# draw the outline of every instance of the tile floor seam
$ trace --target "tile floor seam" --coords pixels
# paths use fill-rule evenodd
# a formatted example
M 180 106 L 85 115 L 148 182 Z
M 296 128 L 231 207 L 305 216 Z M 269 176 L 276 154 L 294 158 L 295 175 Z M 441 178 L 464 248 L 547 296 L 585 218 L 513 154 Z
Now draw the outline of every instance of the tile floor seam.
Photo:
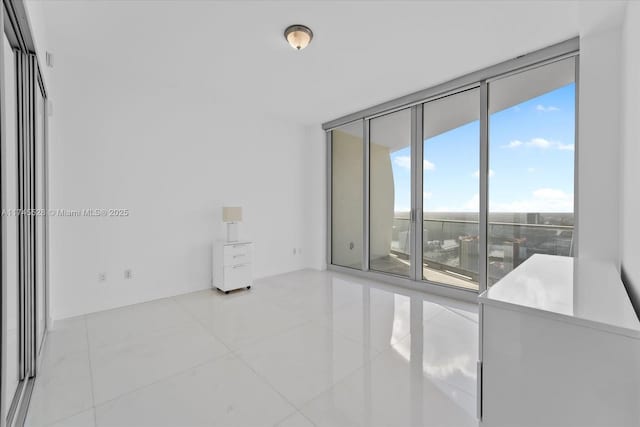
M 132 341 L 136 341 L 141 339 L 150 337 L 156 334 L 162 333 L 168 330 L 172 329 L 185 328 L 188 324 L 182 321 L 180 324 L 174 325 L 169 326 L 144 332 L 133 336 L 127 339 L 99 344 L 92 345 L 88 343 L 89 350 L 97 350 L 109 346 L 120 345 L 125 344 Z M 89 329 L 87 326 L 87 333 L 89 337 Z
M 270 333 L 261 337 L 257 338 L 253 338 L 239 342 L 237 348 L 235 349 L 232 348 L 232 351 L 236 351 L 241 347 L 253 345 L 258 343 L 263 340 L 276 337 L 283 334 L 291 331 L 295 329 L 306 325 L 314 321 L 312 320 L 305 320 L 300 323 L 293 326 L 288 326 L 284 329 L 279 330 L 276 332 Z M 225 342 L 222 340 L 223 344 Z
M 43 427 L 50 427 L 69 419 L 79 415 L 90 410 L 94 410 L 93 406 L 92 408 L 85 409 L 78 412 L 76 412 L 68 416 L 62 417 L 64 418 L 59 418 L 52 421 L 51 422 L 47 421 L 46 424 L 43 424 Z M 94 418 L 94 423 L 95 421 L 95 416 Z M 26 422 L 25 425 L 27 425 Z
M 299 411 L 299 408 L 291 402 L 269 381 L 262 375 L 255 370 L 247 361 L 234 351 L 232 349 L 232 352 L 237 359 L 242 363 L 262 381 L 279 396 L 296 411 Z M 279 422 L 283 421 L 287 418 L 280 420 Z
M 94 427 L 97 426 L 97 423 L 95 407 L 95 385 L 93 377 L 93 368 L 91 360 L 91 348 L 89 334 L 89 330 L 87 321 L 87 317 L 85 315 L 84 319 L 86 336 L 87 344 L 87 354 L 89 365 L 89 375 L 91 387 L 91 394 L 92 404 L 94 423 Z
M 242 347 L 246 347 L 258 344 L 267 339 L 275 338 L 279 336 L 305 326 L 313 326 L 313 323 L 319 321 L 320 318 L 316 319 L 306 320 L 294 326 L 288 327 L 275 333 L 256 338 L 251 339 L 241 342 L 236 349 L 233 349 L 233 351 L 238 351 Z M 325 328 L 333 331 L 333 329 L 325 325 L 317 324 L 316 327 L 321 328 Z M 357 343 L 361 345 L 363 344 Z
M 475 320 L 475 319 L 457 311 L 458 310 L 454 310 L 448 307 L 443 306 L 443 310 L 462 317 L 466 320 L 470 321 L 476 324 L 479 324 L 479 320 Z
M 272 425 L 275 427 L 279 426 L 283 422 L 295 415 L 298 414 L 301 416 L 310 423 L 313 427 L 317 427 L 317 425 L 298 409 L 296 407 L 294 411 L 278 421 L 274 424 Z
M 312 426 L 317 427 L 317 424 L 314 422 L 308 417 L 304 414 L 298 409 L 297 412 L 299 414 L 311 424 Z
M 335 388 L 345 382 L 353 375 L 368 366 L 370 367 L 376 360 L 382 358 L 383 355 L 394 350 L 393 348 L 388 348 L 371 357 L 367 362 L 363 362 L 363 364 L 334 383 L 332 386 L 311 398 L 303 403 L 301 403 L 299 408 L 295 407 L 301 412 L 303 407 L 309 404 L 324 394 Z
M 232 352 L 232 348 L 223 340 L 220 337 L 207 327 L 205 323 L 201 321 L 199 317 L 192 313 L 185 307 L 180 303 L 176 302 L 179 307 L 185 312 L 194 319 L 196 323 L 202 327 L 205 332 L 214 338 L 218 341 L 230 352 Z
M 366 348 L 365 344 L 352 337 L 341 331 L 332 327 L 326 326 L 328 325 L 323 325 L 337 334 L 341 337 L 355 344 L 362 346 Z M 389 349 L 387 348 L 380 348 L 374 345 L 369 344 L 371 354 L 379 354 Z M 401 341 L 411 334 L 408 332 L 400 338 L 397 339 L 397 341 Z M 386 345 L 388 348 L 391 344 Z
M 96 417 L 97 413 L 96 409 L 121 398 L 152 386 L 169 379 L 183 374 L 191 370 L 200 368 L 205 365 L 216 361 L 234 353 L 230 351 L 229 352 L 207 359 L 207 360 L 164 377 L 157 379 L 152 382 L 135 388 L 104 401 L 94 406 L 94 417 Z
M 172 330 L 174 331 L 188 329 L 189 325 L 184 324 L 176 326 L 172 326 L 165 328 L 146 333 L 130 338 L 126 340 L 103 344 L 98 345 L 94 347 L 88 346 L 90 352 L 96 352 L 108 347 L 127 346 L 133 344 L 149 342 L 153 339 L 157 339 L 159 334 L 160 335 Z M 195 322 L 199 327 L 203 325 L 199 322 Z M 209 334 L 205 327 L 203 328 L 205 333 Z
M 294 404 L 284 397 L 269 380 L 260 374 L 239 354 L 234 351 L 234 354 L 262 379 L 268 384 L 290 404 L 299 411 L 301 411 L 301 407 L 312 401 L 323 394 L 334 388 L 338 384 L 355 373 L 364 368 L 367 364 L 371 364 L 375 359 L 385 352 L 393 349 L 389 349 L 381 352 L 372 357 L 370 353 L 368 358 L 363 363 L 345 374 L 334 383 L 327 388 L 314 395 L 306 401 L 300 403 L 300 406 Z M 366 350 L 363 344 L 351 342 L 353 344 L 355 344 L 363 348 L 364 353 Z

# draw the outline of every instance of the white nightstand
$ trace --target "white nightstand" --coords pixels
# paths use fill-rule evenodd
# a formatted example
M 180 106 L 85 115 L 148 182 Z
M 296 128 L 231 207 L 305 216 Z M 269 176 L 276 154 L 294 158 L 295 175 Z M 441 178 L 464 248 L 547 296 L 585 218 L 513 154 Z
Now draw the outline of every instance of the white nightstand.
M 232 290 L 243 288 L 249 289 L 252 285 L 252 265 L 253 243 L 248 241 L 238 241 L 234 242 L 220 241 L 214 242 L 213 257 L 213 286 L 226 293 Z

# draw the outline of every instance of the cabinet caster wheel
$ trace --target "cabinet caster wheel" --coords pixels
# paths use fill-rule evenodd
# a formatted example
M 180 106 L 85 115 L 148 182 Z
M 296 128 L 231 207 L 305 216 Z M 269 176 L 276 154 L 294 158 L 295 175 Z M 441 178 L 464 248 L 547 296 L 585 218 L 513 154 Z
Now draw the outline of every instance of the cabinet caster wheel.
M 251 286 L 247 286 L 246 288 L 247 290 L 251 289 Z
M 229 294 L 230 291 L 224 291 L 225 294 Z

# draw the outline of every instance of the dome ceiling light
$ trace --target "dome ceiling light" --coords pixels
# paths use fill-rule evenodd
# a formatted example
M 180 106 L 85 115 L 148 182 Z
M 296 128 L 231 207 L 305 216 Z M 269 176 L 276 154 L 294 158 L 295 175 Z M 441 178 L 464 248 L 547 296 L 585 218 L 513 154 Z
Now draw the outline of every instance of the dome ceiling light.
M 310 28 L 303 25 L 292 25 L 287 27 L 284 33 L 285 38 L 292 47 L 297 50 L 301 50 L 308 46 L 311 41 L 313 37 L 313 33 Z

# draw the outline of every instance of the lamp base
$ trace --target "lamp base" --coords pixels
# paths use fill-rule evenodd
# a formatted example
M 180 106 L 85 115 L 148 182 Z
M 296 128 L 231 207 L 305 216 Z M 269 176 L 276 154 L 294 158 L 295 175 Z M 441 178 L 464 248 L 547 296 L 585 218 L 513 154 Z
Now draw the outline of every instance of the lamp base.
M 227 222 L 227 241 L 230 242 L 234 242 L 238 241 L 238 234 L 237 223 L 233 222 L 229 222 L 228 224 Z

